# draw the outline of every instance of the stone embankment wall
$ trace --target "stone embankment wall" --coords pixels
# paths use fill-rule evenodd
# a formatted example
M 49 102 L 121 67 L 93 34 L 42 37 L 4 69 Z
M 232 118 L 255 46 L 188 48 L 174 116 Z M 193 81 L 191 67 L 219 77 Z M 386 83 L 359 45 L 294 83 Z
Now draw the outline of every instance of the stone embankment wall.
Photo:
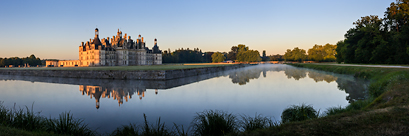
M 80 78 L 103 79 L 123 79 L 121 80 L 130 79 L 156 80 L 165 80 L 174 79 L 193 76 L 211 73 L 227 70 L 235 69 L 247 66 L 246 65 L 239 64 L 241 65 L 218 66 L 212 67 L 197 68 L 187 69 L 163 70 L 144 70 L 132 71 L 110 70 L 9 70 L 11 69 L 5 70 L 0 70 L 0 75 L 10 75 L 29 76 L 52 77 L 76 78 Z

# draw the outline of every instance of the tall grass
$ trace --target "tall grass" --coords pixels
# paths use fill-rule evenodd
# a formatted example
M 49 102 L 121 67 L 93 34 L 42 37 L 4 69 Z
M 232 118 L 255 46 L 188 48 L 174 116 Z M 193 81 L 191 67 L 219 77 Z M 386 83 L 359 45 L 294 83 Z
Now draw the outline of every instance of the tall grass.
M 197 114 L 191 124 L 192 129 L 193 131 L 193 135 L 206 136 L 210 135 L 214 136 L 218 136 L 223 135 L 230 133 L 234 133 L 238 131 L 238 127 L 237 118 L 235 115 L 223 111 L 215 110 L 216 111 L 210 110 L 206 110 L 204 111 L 199 113 L 195 113 Z
M 241 120 L 239 122 L 241 132 L 242 131 L 252 131 L 258 129 L 262 129 L 271 127 L 276 126 L 278 126 L 278 123 L 272 120 L 271 118 L 262 116 L 261 114 L 255 114 L 254 118 L 246 115 L 239 115 L 241 116 Z
M 59 115 L 61 117 L 57 119 L 47 118 L 40 115 L 40 112 L 34 112 L 33 107 L 34 103 L 30 110 L 27 106 L 17 109 L 14 105 L 14 108 L 8 108 L 3 105 L 3 102 L 0 102 L 0 125 L 16 128 L 29 131 L 48 132 L 59 134 L 77 135 L 82 136 L 91 136 L 96 134 L 95 131 L 90 130 L 83 122 L 83 120 L 79 119 L 74 119 L 70 113 L 65 112 Z
M 145 114 L 144 115 L 144 122 L 140 125 L 132 124 L 121 126 L 108 135 L 117 136 L 149 136 L 153 135 L 158 136 L 177 136 L 200 135 L 210 135 L 214 136 L 230 134 L 236 134 L 240 132 L 250 131 L 258 129 L 262 129 L 274 126 L 278 126 L 278 123 L 267 117 L 263 117 L 260 113 L 252 117 L 243 114 L 239 120 L 236 115 L 222 111 L 216 110 L 205 110 L 205 111 L 197 113 L 194 119 L 191 123 L 191 126 L 186 129 L 182 126 L 179 126 L 174 123 L 172 128 L 169 128 L 161 121 L 160 116 L 156 122 L 157 123 L 151 124 L 149 123 Z M 47 132 L 53 134 L 64 135 L 89 136 L 98 135 L 95 130 L 92 130 L 85 124 L 83 119 L 77 119 L 69 112 L 61 113 L 58 118 L 47 118 L 40 115 L 40 112 L 34 112 L 33 105 L 32 105 L 31 109 L 27 107 L 23 108 L 8 108 L 3 105 L 3 102 L 0 102 L 0 126 L 5 126 L 7 127 L 36 132 Z
M 58 119 L 51 119 L 51 118 L 47 120 L 49 127 L 48 131 L 51 131 L 60 134 L 79 135 L 87 135 L 87 136 L 91 135 L 95 135 L 95 132 L 88 128 L 87 124 L 84 124 L 83 119 L 77 119 L 73 118 L 73 115 L 69 112 L 65 112 L 61 114 L 60 114 Z
M 117 129 L 110 134 L 113 136 L 188 136 L 187 132 L 183 129 L 183 126 L 179 127 L 178 125 L 174 124 L 174 128 L 172 129 L 168 129 L 165 124 L 166 123 L 161 123 L 160 118 L 160 116 L 156 123 L 157 124 L 151 124 L 147 121 L 146 116 L 144 113 L 144 122 L 143 124 L 138 126 L 134 124 L 125 125 Z
M 307 105 L 303 104 L 299 106 L 297 105 L 293 105 L 283 111 L 282 113 L 281 120 L 282 118 L 282 123 L 284 123 L 296 121 L 302 121 L 304 120 L 318 118 L 319 114 L 311 105 Z

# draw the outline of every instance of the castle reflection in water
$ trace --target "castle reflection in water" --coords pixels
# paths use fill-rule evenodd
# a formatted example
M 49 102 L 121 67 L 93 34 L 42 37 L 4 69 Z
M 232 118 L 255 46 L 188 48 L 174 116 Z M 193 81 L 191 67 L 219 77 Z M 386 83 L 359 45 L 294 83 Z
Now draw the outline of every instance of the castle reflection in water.
M 145 96 L 146 89 L 126 88 L 113 88 L 97 86 L 83 85 L 79 85 L 79 91 L 83 94 L 81 95 L 86 95 L 90 97 L 90 99 L 94 98 L 96 102 L 96 108 L 99 109 L 100 107 L 100 99 L 103 98 L 108 98 L 108 99 L 112 97 L 113 100 L 117 100 L 119 107 L 122 103 L 123 105 L 124 98 L 127 103 L 129 98 L 130 99 L 131 99 L 133 95 L 137 94 L 138 95 L 140 100 Z M 155 90 L 155 94 L 158 94 L 158 90 L 156 88 Z
M 289 79 L 299 80 L 308 77 L 312 79 L 316 82 L 322 82 L 324 81 L 328 83 L 335 82 L 338 84 L 338 89 L 344 91 L 349 95 L 345 97 L 348 102 L 353 102 L 357 100 L 364 99 L 367 97 L 367 90 L 369 82 L 365 80 L 352 77 L 354 76 L 343 75 L 320 71 L 302 68 L 297 68 L 292 66 L 277 64 L 262 64 L 260 65 L 247 67 L 233 70 L 190 77 L 170 80 L 160 81 L 132 80 L 117 80 L 95 79 L 58 78 L 50 77 L 38 77 L 20 76 L 4 75 L 0 76 L 0 80 L 21 80 L 35 82 L 41 82 L 65 84 L 79 85 L 79 90 L 83 96 L 85 94 L 96 101 L 96 108 L 99 109 L 101 105 L 100 102 L 101 98 L 111 99 L 118 101 L 119 107 L 123 104 L 136 95 L 141 100 L 145 97 L 146 89 L 155 89 L 155 94 L 158 94 L 158 90 L 164 90 L 197 82 L 215 77 L 226 76 L 230 78 L 233 84 L 245 85 L 251 81 L 260 78 L 260 76 L 267 77 L 267 72 L 283 72 L 287 77 Z

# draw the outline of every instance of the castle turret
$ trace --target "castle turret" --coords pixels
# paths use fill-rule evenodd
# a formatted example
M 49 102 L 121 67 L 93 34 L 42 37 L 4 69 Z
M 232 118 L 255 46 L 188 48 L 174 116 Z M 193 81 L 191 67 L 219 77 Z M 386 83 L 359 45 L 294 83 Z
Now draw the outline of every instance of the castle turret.
M 97 27 L 95 30 L 95 37 L 96 39 L 99 35 L 99 31 Z

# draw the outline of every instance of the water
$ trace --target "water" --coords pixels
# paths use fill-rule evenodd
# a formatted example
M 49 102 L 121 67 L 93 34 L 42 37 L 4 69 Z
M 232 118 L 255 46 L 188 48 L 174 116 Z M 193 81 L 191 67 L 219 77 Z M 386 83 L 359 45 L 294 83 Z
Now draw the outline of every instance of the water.
M 360 99 L 365 99 L 368 82 L 351 76 L 337 74 L 277 64 L 265 64 L 205 75 L 165 81 L 117 80 L 87 79 L 15 76 L 0 75 L 0 99 L 6 107 L 21 107 L 34 105 L 34 111 L 41 112 L 41 115 L 48 117 L 57 117 L 61 112 L 70 111 L 76 118 L 81 118 L 93 129 L 98 129 L 98 133 L 111 132 L 117 127 L 131 123 L 143 124 L 143 114 L 145 113 L 149 122 L 154 123 L 159 117 L 170 126 L 174 123 L 188 127 L 195 114 L 209 109 L 226 111 L 236 114 L 243 114 L 253 116 L 257 113 L 280 120 L 281 112 L 290 105 L 298 105 L 303 103 L 312 105 L 316 110 L 325 111 L 328 107 L 339 106 L 346 106 L 350 102 Z

